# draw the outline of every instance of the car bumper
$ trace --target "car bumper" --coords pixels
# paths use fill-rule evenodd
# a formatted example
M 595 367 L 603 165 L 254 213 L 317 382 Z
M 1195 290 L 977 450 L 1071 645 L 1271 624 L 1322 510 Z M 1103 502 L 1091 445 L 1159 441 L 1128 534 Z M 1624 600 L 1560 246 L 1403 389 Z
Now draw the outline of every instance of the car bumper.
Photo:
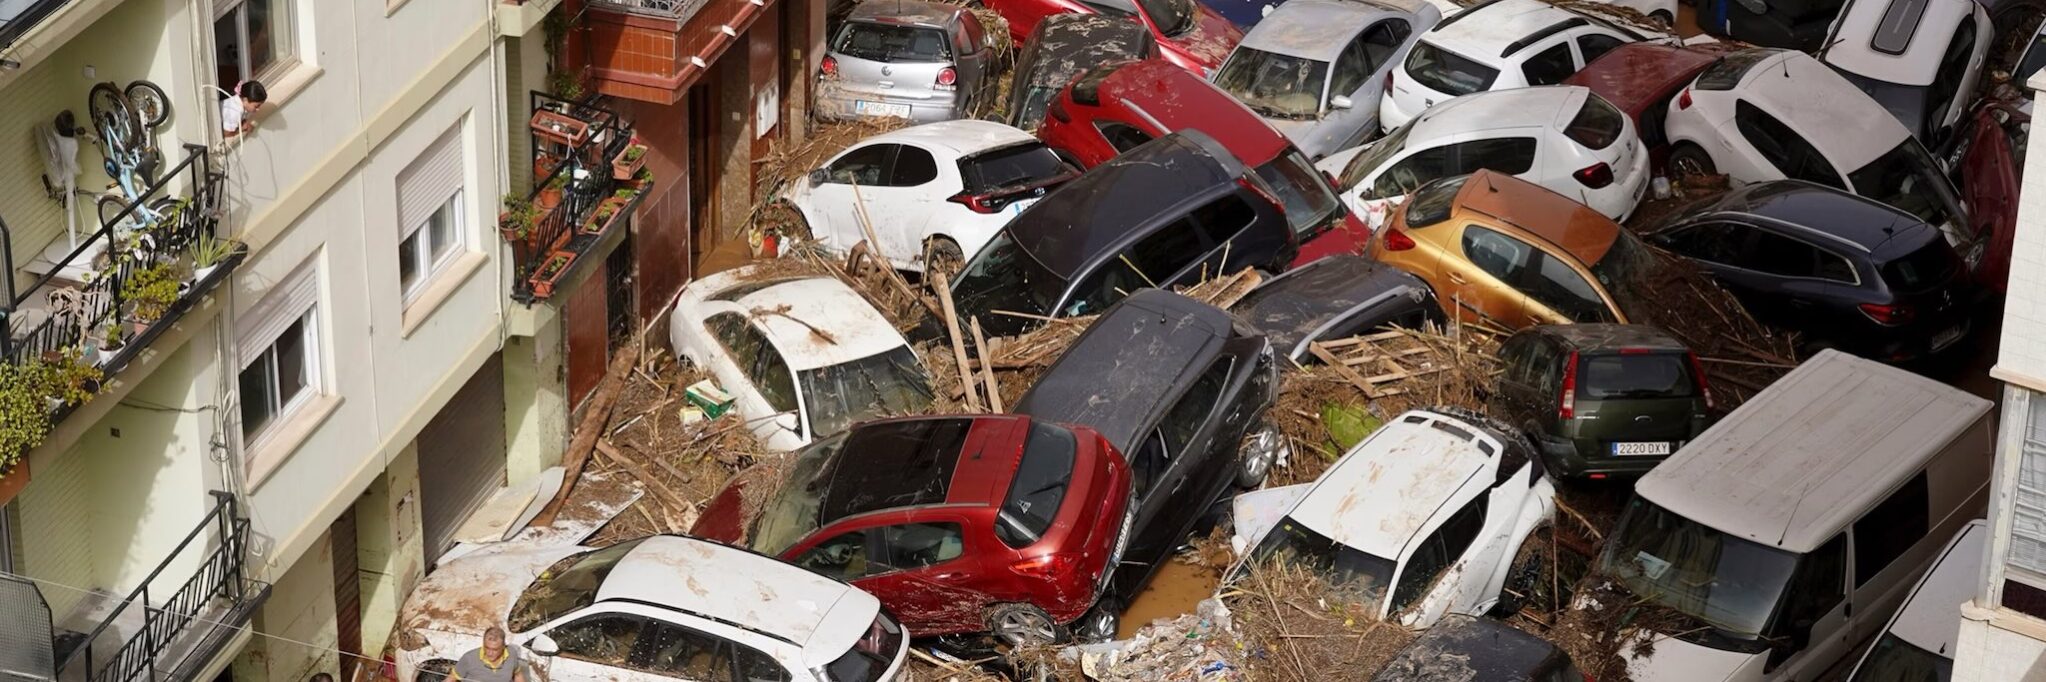
M 870 117 L 880 117 L 875 114 L 862 114 L 858 112 L 859 102 L 908 107 L 908 120 L 913 124 L 924 124 L 958 119 L 964 117 L 964 101 L 955 95 L 929 98 L 914 98 L 896 97 L 837 89 L 818 93 L 813 110 L 817 118 L 828 121 L 846 121 Z
M 1924 325 L 1878 337 L 1877 344 L 1864 350 L 1867 355 L 1875 359 L 1891 362 L 1909 361 L 1935 355 L 1959 346 L 1972 332 L 1972 321 L 1964 316 L 1939 325 Z
M 1666 458 L 1666 456 L 1640 456 L 1618 457 L 1600 454 L 1588 457 L 1585 453 L 1602 453 L 1602 443 L 1584 442 L 1537 434 L 1537 441 L 1546 467 L 1555 477 L 1569 479 L 1600 478 L 1630 478 L 1642 476 Z
M 1382 99 L 1378 118 L 1379 125 L 1382 133 L 1388 133 L 1397 128 L 1404 125 L 1417 115 L 1419 110 L 1409 111 L 1400 103 L 1400 98 L 1388 92 Z

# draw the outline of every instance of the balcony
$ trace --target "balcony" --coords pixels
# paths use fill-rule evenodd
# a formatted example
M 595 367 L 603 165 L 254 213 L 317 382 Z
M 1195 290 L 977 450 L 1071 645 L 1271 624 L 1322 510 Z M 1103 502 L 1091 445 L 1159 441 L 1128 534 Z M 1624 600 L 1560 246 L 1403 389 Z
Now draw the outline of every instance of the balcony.
M 0 2 L 0 52 L 12 45 L 36 25 L 70 0 L 30 0 L 26 2 Z
M 515 267 L 512 298 L 526 305 L 551 298 L 562 286 L 577 279 L 585 261 L 615 245 L 627 231 L 651 176 L 642 168 L 647 148 L 636 143 L 631 129 L 617 114 L 606 109 L 533 92 L 529 126 L 534 154 L 534 187 L 521 198 L 509 198 L 499 223 L 501 235 L 512 245 Z
M 590 73 L 595 79 L 595 90 L 602 94 L 665 105 L 676 103 L 730 45 L 734 44 L 772 0 L 591 0 L 585 20 L 591 56 Z
M 198 675 L 250 619 L 270 593 L 270 586 L 250 579 L 245 573 L 250 522 L 239 514 L 239 506 L 232 494 L 216 491 L 214 506 L 137 588 L 118 599 L 104 593 L 87 602 L 88 615 L 81 618 L 90 630 L 68 631 L 55 626 L 35 584 L 0 573 L 0 611 L 10 615 L 0 632 L 0 668 L 33 679 L 91 682 L 128 682 L 132 680 L 189 680 Z M 166 598 L 153 588 L 172 567 L 196 561 L 199 566 Z

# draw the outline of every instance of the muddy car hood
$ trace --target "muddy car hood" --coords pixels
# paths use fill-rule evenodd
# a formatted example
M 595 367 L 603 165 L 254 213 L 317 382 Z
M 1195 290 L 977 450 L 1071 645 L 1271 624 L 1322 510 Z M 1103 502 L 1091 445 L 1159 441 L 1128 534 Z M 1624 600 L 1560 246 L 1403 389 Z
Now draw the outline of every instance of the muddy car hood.
M 1236 25 L 1209 7 L 1196 2 L 1193 6 L 1195 11 L 1194 25 L 1182 34 L 1167 38 L 1165 42 L 1199 61 L 1209 70 L 1217 69 L 1241 40 L 1244 34 Z
M 464 634 L 479 634 L 492 625 L 505 625 L 508 614 L 518 597 L 539 574 L 562 558 L 589 550 L 585 547 L 564 545 L 535 546 L 522 544 L 485 549 L 440 566 L 432 575 L 422 580 L 406 601 L 399 621 L 404 629 Z

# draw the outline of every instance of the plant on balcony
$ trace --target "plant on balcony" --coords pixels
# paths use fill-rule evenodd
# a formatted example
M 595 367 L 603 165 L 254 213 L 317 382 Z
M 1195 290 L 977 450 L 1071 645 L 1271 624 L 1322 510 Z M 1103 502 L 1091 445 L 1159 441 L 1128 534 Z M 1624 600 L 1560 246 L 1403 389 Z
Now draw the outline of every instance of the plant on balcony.
M 576 256 L 573 252 L 557 251 L 551 253 L 529 280 L 534 296 L 538 298 L 546 298 L 552 296 L 555 286 L 568 270 L 568 266 Z
M 601 234 L 607 231 L 623 211 L 624 207 L 629 199 L 628 194 L 626 199 L 615 197 L 606 200 L 600 204 L 590 219 L 583 224 L 582 231 L 587 234 Z
M 543 187 L 536 198 L 535 202 L 540 214 L 542 215 L 560 205 L 569 179 L 569 173 L 560 173 L 551 178 Z
M 540 215 L 539 209 L 524 196 L 509 194 L 503 198 L 504 210 L 500 213 L 498 226 L 502 237 L 509 242 L 519 242 L 527 240 Z
M 219 266 L 234 254 L 236 246 L 233 241 L 214 237 L 209 235 L 200 235 L 188 249 L 193 264 L 192 281 L 204 280 Z
M 591 127 L 589 123 L 563 113 L 544 108 L 536 109 L 529 122 L 529 127 L 536 135 L 548 141 L 573 149 L 581 146 L 588 141 L 591 133 Z
M 122 298 L 132 303 L 138 333 L 149 324 L 161 318 L 180 297 L 183 282 L 172 262 L 163 262 L 134 270 L 122 286 Z
M 645 163 L 645 154 L 649 147 L 635 140 L 623 149 L 618 156 L 612 160 L 613 179 L 622 181 L 632 179 Z
M 99 364 L 103 365 L 111 361 L 120 354 L 125 347 L 126 341 L 126 330 L 118 319 L 110 319 L 103 330 L 98 346 Z
M 5 477 L 19 465 L 20 457 L 42 443 L 52 425 L 51 413 L 64 406 L 80 404 L 91 399 L 98 389 L 103 374 L 94 365 L 82 361 L 80 349 L 72 348 L 46 358 L 38 358 L 19 363 L 0 363 L 0 477 Z

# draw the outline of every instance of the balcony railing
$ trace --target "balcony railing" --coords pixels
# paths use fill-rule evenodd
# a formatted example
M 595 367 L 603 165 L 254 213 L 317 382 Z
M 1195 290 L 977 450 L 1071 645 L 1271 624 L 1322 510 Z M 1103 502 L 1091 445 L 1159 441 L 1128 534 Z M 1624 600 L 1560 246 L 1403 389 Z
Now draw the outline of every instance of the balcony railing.
M 633 143 L 632 129 L 613 111 L 533 91 L 531 128 L 535 183 L 527 198 L 537 215 L 523 237 L 508 232 L 516 265 L 513 298 L 525 304 L 552 297 L 554 284 L 566 278 L 585 252 L 628 222 L 641 197 L 643 180 L 615 178 L 614 163 Z
M 618 10 L 625 13 L 673 19 L 685 19 L 697 9 L 704 4 L 705 0 L 593 0 L 589 3 L 593 8 Z

